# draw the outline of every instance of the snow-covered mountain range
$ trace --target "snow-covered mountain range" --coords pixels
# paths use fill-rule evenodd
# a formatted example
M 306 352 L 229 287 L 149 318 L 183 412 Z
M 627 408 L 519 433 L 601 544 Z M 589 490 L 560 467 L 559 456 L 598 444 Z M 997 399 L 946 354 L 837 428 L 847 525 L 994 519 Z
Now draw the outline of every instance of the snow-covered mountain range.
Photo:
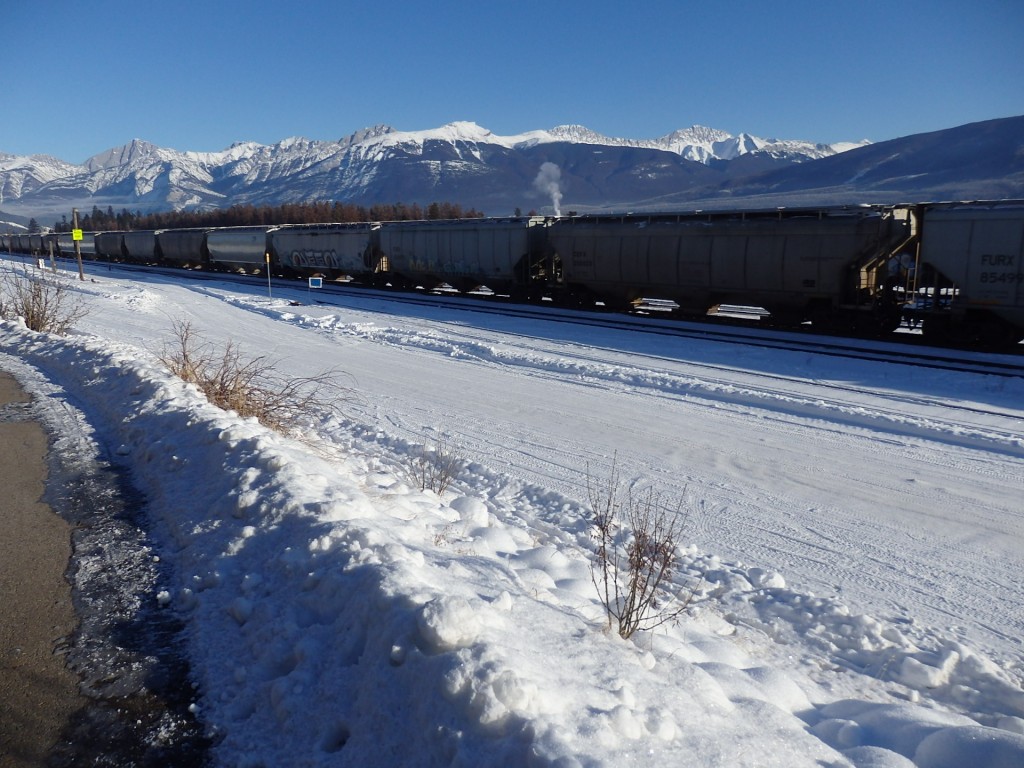
M 657 150 L 706 165 L 754 153 L 796 162 L 828 156 L 857 145 L 827 145 L 801 141 L 779 141 L 695 126 L 652 140 L 609 138 L 576 124 L 502 137 L 472 122 L 456 122 L 431 130 L 410 132 L 379 125 L 336 141 L 316 141 L 293 137 L 269 146 L 251 142 L 237 143 L 220 152 L 191 152 L 164 148 L 139 140 L 99 153 L 78 165 L 46 156 L 14 156 L 0 153 L 0 201 L 7 207 L 67 208 L 67 200 L 87 198 L 118 200 L 131 209 L 206 208 L 242 202 L 268 203 L 318 199 L 382 201 L 395 199 L 388 188 L 373 189 L 384 165 L 397 159 L 420 158 L 438 181 L 443 174 L 480 174 L 495 149 L 514 154 L 556 144 Z M 432 190 L 424 190 L 430 199 L 437 199 Z
M 17 156 L 0 153 L 0 210 L 44 220 L 78 206 L 138 210 L 199 209 L 326 200 L 348 201 L 360 204 L 447 201 L 477 208 L 491 215 L 508 215 L 515 209 L 551 212 L 551 193 L 534 184 L 541 166 L 551 162 L 557 169 L 556 184 L 566 206 L 575 210 L 612 210 L 727 205 L 753 194 L 762 202 L 776 190 L 785 189 L 787 196 L 803 195 L 820 187 L 816 179 L 842 157 L 842 193 L 858 195 L 877 190 L 878 172 L 893 156 L 935 167 L 935 157 L 913 159 L 916 136 L 877 144 L 866 142 L 831 144 L 761 138 L 696 126 L 650 140 L 605 137 L 577 124 L 501 137 L 472 122 L 455 122 L 430 131 L 400 131 L 388 126 L 374 126 L 333 142 L 291 137 L 270 146 L 246 141 L 217 152 L 177 151 L 139 140 L 100 153 L 78 165 L 46 156 Z M 1024 117 L 963 126 L 975 132 L 955 139 L 957 146 L 939 139 L 939 148 L 956 159 L 964 153 L 992 153 L 994 146 L 976 141 L 979 125 L 1019 149 L 1024 143 Z M 1003 160 L 1000 143 L 998 168 L 1002 177 L 1021 171 L 1019 153 Z M 830 194 L 820 196 L 816 204 L 835 202 L 835 182 L 830 180 Z M 900 179 L 921 177 L 916 168 L 902 168 Z M 968 157 L 956 167 L 971 168 L 977 158 Z M 886 155 L 880 160 L 871 152 L 879 148 Z M 896 192 L 908 191 L 905 184 L 896 183 Z M 1024 190 L 1018 178 L 1009 185 Z M 925 142 L 934 155 L 934 142 Z

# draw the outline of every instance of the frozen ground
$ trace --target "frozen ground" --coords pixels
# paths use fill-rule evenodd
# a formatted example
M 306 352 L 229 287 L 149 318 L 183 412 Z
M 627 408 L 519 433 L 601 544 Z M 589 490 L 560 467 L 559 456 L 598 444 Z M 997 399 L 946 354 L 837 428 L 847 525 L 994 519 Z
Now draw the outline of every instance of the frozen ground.
M 875 363 L 435 309 L 411 308 L 368 297 L 317 305 L 305 287 L 241 288 L 224 283 L 181 285 L 102 268 L 79 286 L 90 312 L 69 339 L 38 336 L 7 322 L 0 327 L 0 366 L 12 371 L 51 408 L 52 417 L 128 467 L 151 507 L 154 554 L 173 574 L 173 585 L 151 597 L 185 622 L 199 711 L 220 765 L 700 765 L 1017 766 L 1024 764 L 1024 586 L 1024 382 Z M 680 583 L 698 586 L 698 601 L 681 621 L 624 641 L 606 630 L 589 568 L 588 485 L 607 481 L 614 461 L 625 485 L 682 504 L 686 514 Z M 313 418 L 291 439 L 213 408 L 154 361 L 174 322 L 183 318 L 211 339 L 231 339 L 252 355 L 269 354 L 294 376 L 338 368 L 345 389 L 342 411 Z M 454 485 L 441 496 L 419 489 L 410 472 L 423 444 L 447 446 L 462 460 Z

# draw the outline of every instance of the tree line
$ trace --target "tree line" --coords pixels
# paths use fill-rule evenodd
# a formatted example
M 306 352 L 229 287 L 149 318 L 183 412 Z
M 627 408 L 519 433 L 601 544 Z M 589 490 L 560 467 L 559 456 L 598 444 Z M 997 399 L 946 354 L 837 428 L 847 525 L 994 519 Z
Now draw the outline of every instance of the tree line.
M 331 201 L 327 202 L 292 203 L 275 206 L 234 205 L 229 208 L 210 211 L 180 211 L 145 213 L 123 209 L 116 214 L 111 205 L 104 211 L 94 205 L 91 213 L 79 214 L 79 228 L 88 231 L 127 231 L 202 227 L 269 226 L 288 224 L 334 223 L 482 218 L 485 214 L 473 208 L 467 210 L 457 203 L 434 202 L 424 207 L 414 203 L 375 204 L 370 206 Z M 72 224 L 66 215 L 53 226 L 56 232 L 71 232 Z

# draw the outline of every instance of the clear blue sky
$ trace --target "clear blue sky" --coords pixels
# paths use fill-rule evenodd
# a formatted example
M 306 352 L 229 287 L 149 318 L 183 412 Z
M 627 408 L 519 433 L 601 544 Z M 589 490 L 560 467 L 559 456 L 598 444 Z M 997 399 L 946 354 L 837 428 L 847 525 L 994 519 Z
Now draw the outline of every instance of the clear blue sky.
M 0 10 L 0 153 L 53 155 L 75 163 L 136 138 L 181 150 L 214 151 L 241 140 L 270 144 L 291 136 L 332 140 L 381 122 L 403 130 L 429 129 L 457 120 L 474 121 L 502 136 L 574 122 L 610 136 L 651 139 L 694 124 L 761 136 L 831 142 L 866 138 L 877 141 L 989 119 L 1024 114 L 1024 0 L 895 0 L 657 1 L 501 2 L 282 0 L 150 2 L 146 0 L 6 0 Z

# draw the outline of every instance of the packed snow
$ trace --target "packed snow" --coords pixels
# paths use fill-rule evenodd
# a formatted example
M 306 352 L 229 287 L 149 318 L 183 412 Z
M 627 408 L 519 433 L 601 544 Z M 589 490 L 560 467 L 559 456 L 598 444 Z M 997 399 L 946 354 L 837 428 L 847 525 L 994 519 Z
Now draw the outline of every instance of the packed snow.
M 17 375 L 52 428 L 80 432 L 92 452 L 126 465 L 148 504 L 154 553 L 174 577 L 150 599 L 183 620 L 199 718 L 212 739 L 216 765 L 703 766 L 1017 767 L 1024 764 L 1024 381 L 592 327 L 449 308 L 396 304 L 376 294 L 339 297 L 295 283 L 190 282 L 91 265 L 86 283 L 65 277 L 89 310 L 68 338 L 32 333 L 16 322 L 0 323 L 0 367 Z M 591 489 L 609 484 L 614 472 L 636 494 L 650 489 L 684 517 L 675 582 L 695 598 L 680 619 L 622 640 L 608 625 L 592 576 Z M 248 356 L 268 355 L 291 376 L 337 371 L 336 407 L 314 412 L 288 436 L 210 405 L 195 387 L 173 377 L 157 359 L 182 319 L 212 341 L 234 341 Z M 437 494 L 416 481 L 416 463 L 430 450 L 458 458 L 451 487 Z M 0 269 L 27 268 L 10 259 Z

